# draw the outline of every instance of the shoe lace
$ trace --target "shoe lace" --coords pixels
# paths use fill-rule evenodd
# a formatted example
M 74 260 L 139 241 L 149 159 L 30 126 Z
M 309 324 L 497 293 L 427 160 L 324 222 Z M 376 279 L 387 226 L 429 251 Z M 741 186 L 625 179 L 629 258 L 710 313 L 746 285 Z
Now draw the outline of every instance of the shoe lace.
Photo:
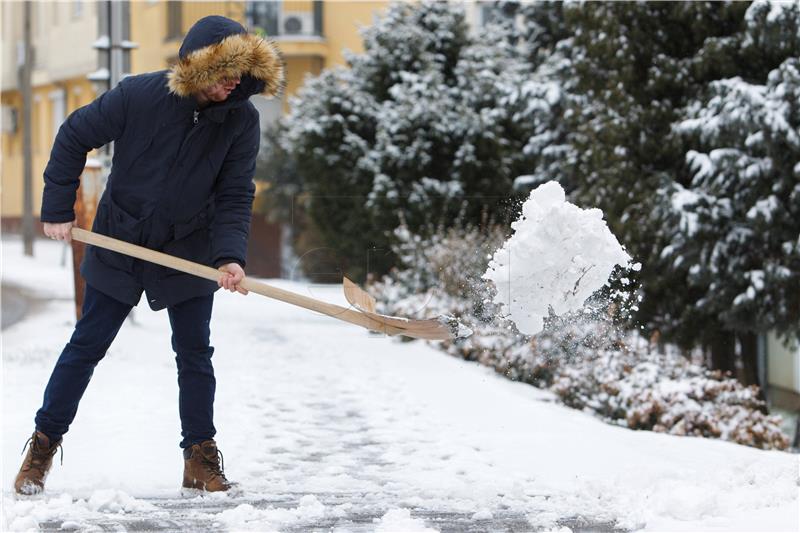
M 217 447 L 216 452 L 212 457 L 208 457 L 201 453 L 201 463 L 215 476 L 225 478 L 224 471 L 224 457 L 221 451 Z
M 31 466 L 41 470 L 45 461 L 55 455 L 57 449 L 60 450 L 60 463 L 63 467 L 63 448 L 60 443 L 57 444 L 49 449 L 42 450 L 38 444 L 38 442 L 32 435 L 26 442 L 22 449 L 21 455 L 25 453 L 26 449 L 30 443 L 31 449 Z

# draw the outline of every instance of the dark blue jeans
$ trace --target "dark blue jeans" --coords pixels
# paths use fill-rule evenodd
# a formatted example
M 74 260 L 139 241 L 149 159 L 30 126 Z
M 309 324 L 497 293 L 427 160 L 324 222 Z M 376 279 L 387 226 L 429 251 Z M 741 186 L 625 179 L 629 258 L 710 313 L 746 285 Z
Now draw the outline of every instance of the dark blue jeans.
M 132 307 L 116 300 L 86 284 L 82 317 L 76 325 L 73 335 L 60 355 L 45 390 L 43 404 L 35 416 L 36 429 L 44 433 L 52 440 L 58 440 L 66 433 L 75 416 L 81 399 L 97 364 L 105 355 Z M 172 330 L 172 347 L 176 354 L 179 391 L 179 408 L 183 439 L 180 445 L 184 448 L 211 438 L 216 434 L 213 422 L 213 406 L 216 383 L 211 359 L 214 349 L 210 345 L 210 320 L 214 294 L 191 299 L 167 309 Z

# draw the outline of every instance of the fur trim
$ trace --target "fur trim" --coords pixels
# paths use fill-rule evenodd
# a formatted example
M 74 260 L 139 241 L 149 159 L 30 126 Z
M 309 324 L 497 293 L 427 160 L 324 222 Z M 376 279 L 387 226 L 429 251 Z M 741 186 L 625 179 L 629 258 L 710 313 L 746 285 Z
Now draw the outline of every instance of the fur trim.
M 183 97 L 189 96 L 218 82 L 223 78 L 248 75 L 265 82 L 264 95 L 275 96 L 282 90 L 284 82 L 284 65 L 280 53 L 275 44 L 252 34 L 235 34 L 227 37 L 220 42 L 194 51 L 184 58 L 179 60 L 170 70 L 168 77 L 168 86 L 171 92 Z

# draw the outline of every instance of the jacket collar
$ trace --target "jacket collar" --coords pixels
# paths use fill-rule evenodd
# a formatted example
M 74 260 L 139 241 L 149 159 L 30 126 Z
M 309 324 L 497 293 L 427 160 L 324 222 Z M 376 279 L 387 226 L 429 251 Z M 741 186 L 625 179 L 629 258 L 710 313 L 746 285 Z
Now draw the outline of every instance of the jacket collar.
M 230 98 L 227 100 L 217 104 L 212 104 L 201 110 L 201 113 L 205 114 L 209 119 L 215 122 L 219 123 L 223 123 L 228 114 L 229 110 L 239 107 L 244 104 L 245 101 L 241 100 L 237 100 L 231 101 Z
M 191 117 L 194 111 L 199 111 L 210 120 L 219 123 L 224 122 L 230 110 L 243 106 L 247 101 L 247 99 L 231 99 L 230 97 L 223 102 L 211 104 L 202 109 L 198 109 L 198 104 L 196 100 L 193 96 L 181 97 L 172 93 L 171 96 L 177 105 L 178 114 L 183 117 L 187 116 Z

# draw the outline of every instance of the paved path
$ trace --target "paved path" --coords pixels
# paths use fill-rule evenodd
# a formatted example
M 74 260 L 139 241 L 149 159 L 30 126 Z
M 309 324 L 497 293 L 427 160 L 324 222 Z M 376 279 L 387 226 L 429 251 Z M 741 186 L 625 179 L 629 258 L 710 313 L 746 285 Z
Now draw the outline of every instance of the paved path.
M 0 296 L 2 303 L 2 307 L 0 311 L 0 329 L 5 329 L 22 319 L 27 312 L 30 305 L 29 299 L 20 288 L 4 284 L 0 286 Z
M 301 505 L 301 498 L 307 498 L 309 494 L 293 494 L 287 493 L 268 499 L 239 498 L 222 501 L 205 501 L 201 498 L 189 499 L 144 499 L 155 508 L 148 513 L 137 513 L 129 516 L 113 515 L 89 521 L 81 521 L 82 529 L 120 532 L 159 531 L 226 531 L 217 521 L 205 517 L 209 513 L 230 512 L 242 505 L 251 505 L 256 513 L 266 510 L 275 515 L 282 510 L 289 515 Z M 496 513 L 490 520 L 475 520 L 472 513 L 443 512 L 416 508 L 413 512 L 414 519 L 425 522 L 425 527 L 444 533 L 517 533 L 537 531 L 521 513 Z M 330 531 L 359 533 L 374 532 L 384 513 L 360 509 L 340 517 L 323 517 L 282 527 L 277 530 L 288 533 L 305 533 L 311 531 Z M 622 532 L 627 530 L 615 526 L 612 522 L 593 521 L 584 517 L 575 516 L 562 518 L 557 521 L 557 527 L 566 527 L 575 532 Z M 361 502 L 365 494 L 329 493 L 312 494 L 324 506 L 337 506 Z M 69 521 L 54 520 L 40 523 L 41 530 L 47 532 L 61 532 L 72 529 Z M 403 533 L 403 529 L 396 529 L 397 533 Z
M 392 342 L 312 313 L 295 311 L 235 313 L 240 300 L 221 294 L 215 313 L 219 324 L 216 347 L 218 422 L 228 475 L 244 487 L 239 496 L 181 498 L 177 494 L 164 496 L 160 480 L 165 476 L 174 488 L 173 475 L 164 476 L 149 449 L 140 457 L 131 457 L 129 444 L 124 461 L 108 462 L 112 478 L 124 474 L 128 461 L 141 461 L 138 469 L 158 474 L 154 497 L 137 495 L 135 506 L 123 512 L 113 512 L 119 501 L 99 505 L 74 497 L 71 502 L 56 501 L 65 509 L 38 524 L 48 532 L 73 528 L 109 531 L 322 531 L 404 531 L 402 512 L 412 527 L 447 532 L 535 532 L 536 512 L 547 515 L 550 526 L 566 526 L 575 531 L 625 531 L 614 520 L 568 504 L 573 495 L 544 493 L 535 471 L 499 460 L 514 440 L 512 435 L 496 440 L 491 429 L 481 430 L 487 419 L 477 403 L 465 402 L 463 387 L 494 402 L 525 400 L 504 392 L 511 385 L 490 371 L 411 344 Z M 112 404 L 128 394 L 126 382 L 136 381 L 136 372 L 148 371 L 156 388 L 162 375 L 170 382 L 175 369 L 167 351 L 168 326 L 162 314 L 142 312 L 136 325 L 125 325 L 111 352 L 111 359 L 100 364 L 88 394 L 99 394 Z M 65 443 L 67 459 L 49 498 L 63 497 L 57 486 L 79 487 L 91 465 L 91 450 L 76 443 L 71 432 Z M 137 399 L 143 409 L 174 408 L 165 398 L 174 394 L 174 383 L 166 383 L 168 393 L 155 388 Z M 80 429 L 97 422 L 101 428 L 85 430 L 95 435 L 103 431 L 90 406 L 83 408 Z M 49 365 L 32 366 L 20 366 L 43 375 Z M 534 389 L 519 385 L 531 403 Z M 572 511 L 554 516 L 552 510 L 566 508 Z M 247 304 L 261 303 L 248 296 Z

